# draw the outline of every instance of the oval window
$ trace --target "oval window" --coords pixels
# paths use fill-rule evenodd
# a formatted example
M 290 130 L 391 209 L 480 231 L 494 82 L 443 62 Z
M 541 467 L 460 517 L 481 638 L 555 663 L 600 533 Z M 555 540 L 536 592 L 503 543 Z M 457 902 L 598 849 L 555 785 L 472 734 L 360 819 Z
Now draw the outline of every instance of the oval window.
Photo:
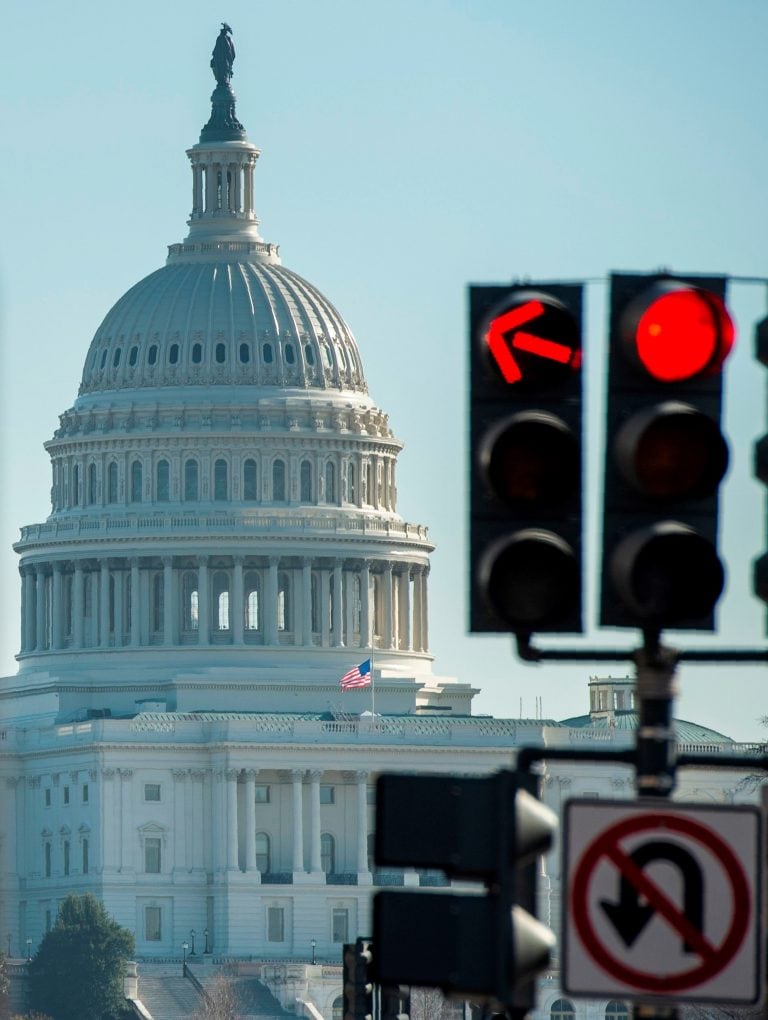
M 175 343 L 171 345 L 169 352 L 169 363 L 173 365 L 177 364 L 179 359 L 179 345 Z
M 148 364 L 153 365 L 157 362 L 158 346 L 153 344 L 149 349 L 148 356 Z
M 294 348 L 292 344 L 287 344 L 285 348 L 285 360 L 287 364 L 292 365 L 295 363 L 295 353 Z
M 129 358 L 129 365 L 132 367 L 136 365 L 138 357 L 138 346 L 133 346 L 130 351 Z
M 107 358 L 108 353 L 109 352 L 105 349 L 102 354 L 100 365 L 100 367 L 102 370 L 105 366 Z
M 215 351 L 215 359 L 217 363 L 221 364 L 225 362 L 226 356 L 226 348 L 224 343 L 217 343 Z
M 250 362 L 250 349 L 248 343 L 241 343 L 239 350 L 239 354 L 240 362 L 244 364 Z
M 118 367 L 120 363 L 121 355 L 121 348 L 117 348 L 114 353 L 113 358 L 113 367 Z
M 195 343 L 192 350 L 192 362 L 195 364 L 200 364 L 202 360 L 202 345 L 199 343 Z
M 272 347 L 271 343 L 265 343 L 263 346 L 263 359 L 264 363 L 268 364 L 272 363 L 273 359 L 273 354 Z

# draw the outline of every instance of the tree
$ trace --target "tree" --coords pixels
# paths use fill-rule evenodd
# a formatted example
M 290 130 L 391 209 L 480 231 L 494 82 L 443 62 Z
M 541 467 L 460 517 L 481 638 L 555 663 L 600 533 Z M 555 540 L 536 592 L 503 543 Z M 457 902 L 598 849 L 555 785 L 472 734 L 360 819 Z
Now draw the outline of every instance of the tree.
M 233 980 L 225 974 L 219 974 L 211 981 L 206 983 L 203 1001 L 200 1007 L 190 1020 L 237 1020 L 239 1003 L 236 989 Z
M 30 965 L 31 1003 L 33 1009 L 49 1014 L 56 1020 L 80 1020 L 84 1017 L 94 1020 L 116 1020 L 124 1015 L 126 1004 L 123 992 L 123 981 L 126 961 L 132 957 L 134 950 L 134 936 L 110 917 L 102 903 L 91 894 L 81 896 L 69 895 L 62 902 L 54 927 L 47 933 Z
M 8 991 L 9 993 L 9 979 L 7 974 L 6 961 L 6 956 L 0 951 L 0 1018 L 6 1018 L 9 1014 Z

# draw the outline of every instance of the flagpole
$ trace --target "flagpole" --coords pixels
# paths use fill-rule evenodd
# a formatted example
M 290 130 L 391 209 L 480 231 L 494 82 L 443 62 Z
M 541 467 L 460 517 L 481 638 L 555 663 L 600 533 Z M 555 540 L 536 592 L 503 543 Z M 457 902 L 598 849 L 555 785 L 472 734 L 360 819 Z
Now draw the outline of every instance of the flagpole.
M 374 662 L 374 657 L 373 653 L 374 645 L 372 639 L 371 648 L 370 664 L 371 668 L 371 705 L 372 721 L 375 721 L 375 685 Z

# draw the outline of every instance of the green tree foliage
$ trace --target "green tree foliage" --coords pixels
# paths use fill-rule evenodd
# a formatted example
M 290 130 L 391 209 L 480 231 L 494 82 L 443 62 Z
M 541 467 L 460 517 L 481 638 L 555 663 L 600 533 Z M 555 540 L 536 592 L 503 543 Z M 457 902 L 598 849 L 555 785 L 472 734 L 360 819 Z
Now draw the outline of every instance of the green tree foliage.
M 62 902 L 54 927 L 47 933 L 30 965 L 31 1003 L 34 1009 L 48 1014 L 56 1020 L 116 1020 L 124 1014 L 126 1004 L 123 994 L 125 963 L 134 954 L 134 936 L 110 917 L 102 903 L 89 893 L 82 896 L 70 895 Z

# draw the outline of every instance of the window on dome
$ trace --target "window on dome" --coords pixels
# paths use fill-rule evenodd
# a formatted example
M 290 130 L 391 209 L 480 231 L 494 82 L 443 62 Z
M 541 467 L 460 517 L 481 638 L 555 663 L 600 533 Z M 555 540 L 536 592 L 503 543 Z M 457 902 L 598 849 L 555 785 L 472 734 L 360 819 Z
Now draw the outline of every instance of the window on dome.
M 130 350 L 129 357 L 129 366 L 133 368 L 136 364 L 138 359 L 138 346 L 134 345 Z
M 174 365 L 178 364 L 179 358 L 179 346 L 177 343 L 173 343 L 170 347 L 169 352 L 169 364 Z
M 103 350 L 99 368 L 103 370 L 106 364 L 108 353 L 107 349 Z
M 327 368 L 330 369 L 333 367 L 333 364 L 329 348 L 324 344 L 321 349 L 322 349 L 323 359 Z
M 148 354 L 148 364 L 152 366 L 156 364 L 157 360 L 158 350 L 158 346 L 153 344 L 149 349 Z
M 108 503 L 112 504 L 117 502 L 118 496 L 118 470 L 116 462 L 112 461 L 108 467 L 108 483 L 107 487 L 108 491 Z
M 226 347 L 224 343 L 217 343 L 215 351 L 215 359 L 218 364 L 223 364 L 226 359 Z
M 222 459 L 217 459 L 214 465 L 214 500 L 226 500 L 228 487 L 228 465 L 226 461 Z
M 260 585 L 258 575 L 254 572 L 250 572 L 245 575 L 244 582 L 244 625 L 246 631 L 258 631 L 260 628 Z
M 352 584 L 352 631 L 359 634 L 361 629 L 362 610 L 361 595 L 361 580 L 359 576 L 354 574 Z
M 250 359 L 250 346 L 246 343 L 241 343 L 239 349 L 239 359 L 241 363 L 245 364 L 249 363 Z
M 335 841 L 332 835 L 326 832 L 321 834 L 321 869 L 327 875 L 335 872 Z
M 265 364 L 271 364 L 273 360 L 273 351 L 271 343 L 264 343 L 262 351 L 263 360 Z
M 264 832 L 256 832 L 255 840 L 256 867 L 261 874 L 268 874 L 271 870 L 271 843 L 269 835 Z
M 190 633 L 198 630 L 198 583 L 196 571 L 188 571 L 183 575 L 182 586 L 182 628 L 185 632 Z
M 162 572 L 156 572 L 153 577 L 152 594 L 152 610 L 151 615 L 153 632 L 156 634 L 162 633 L 163 629 L 164 599 L 164 577 Z
M 321 629 L 320 608 L 320 600 L 319 596 L 320 586 L 320 580 L 316 572 L 311 573 L 311 591 L 310 595 L 311 603 L 311 628 L 314 633 L 319 634 Z
M 305 460 L 301 462 L 300 471 L 300 500 L 307 503 L 312 501 L 312 466 L 309 461 Z
M 304 349 L 305 357 L 306 361 L 309 366 L 314 366 L 315 362 L 314 350 L 310 344 L 306 344 Z
M 230 611 L 229 578 L 226 572 L 219 571 L 214 574 L 213 581 L 213 622 L 215 630 L 222 632 L 230 630 Z
M 374 478 L 373 465 L 371 461 L 368 461 L 366 465 L 366 482 L 367 498 L 366 500 L 369 505 L 375 505 L 374 486 Z
M 139 460 L 134 460 L 131 465 L 131 502 L 137 503 L 142 501 L 142 493 L 143 473 L 142 464 Z
M 92 505 L 96 503 L 97 493 L 97 484 L 96 465 L 92 463 L 88 468 L 88 503 Z
M 295 352 L 293 344 L 289 344 L 291 343 L 285 345 L 284 352 L 285 360 L 287 364 L 291 365 L 295 364 Z
M 170 466 L 167 460 L 163 459 L 158 462 L 156 468 L 156 500 L 160 502 L 165 502 L 169 501 L 169 482 Z
M 184 500 L 197 500 L 199 497 L 198 462 L 194 459 L 188 459 L 184 465 Z
M 202 360 L 202 345 L 199 343 L 194 343 L 192 350 L 192 360 L 193 364 L 200 364 Z
M 121 348 L 117 348 L 114 353 L 113 358 L 113 367 L 116 368 L 119 366 L 121 357 Z
M 347 475 L 347 503 L 356 504 L 357 500 L 356 471 L 355 465 L 351 460 L 348 462 Z
M 76 463 L 73 467 L 72 476 L 71 501 L 72 506 L 79 506 L 79 495 L 80 473 L 79 465 Z
M 325 503 L 333 504 L 337 502 L 336 494 L 336 476 L 335 467 L 332 462 L 327 462 L 325 469 Z
M 290 580 L 288 573 L 280 573 L 278 576 L 277 630 L 281 632 L 291 631 L 291 625 Z
M 278 459 L 273 462 L 272 473 L 272 497 L 274 502 L 285 502 L 286 498 L 285 471 L 285 464 L 283 460 Z
M 257 466 L 255 460 L 251 459 L 247 459 L 244 464 L 243 486 L 244 500 L 249 501 L 256 501 L 258 497 L 257 480 Z

